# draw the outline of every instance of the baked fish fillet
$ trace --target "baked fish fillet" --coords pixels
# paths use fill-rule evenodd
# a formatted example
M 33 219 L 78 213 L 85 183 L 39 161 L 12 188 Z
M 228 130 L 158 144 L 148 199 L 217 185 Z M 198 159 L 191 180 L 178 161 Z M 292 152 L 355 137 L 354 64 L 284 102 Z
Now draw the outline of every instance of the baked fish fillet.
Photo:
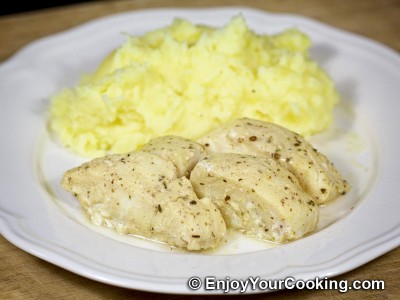
M 198 196 L 210 198 L 221 211 L 228 228 L 233 228 L 255 238 L 277 242 L 282 242 L 297 239 L 314 230 L 318 221 L 319 209 L 311 196 L 304 191 L 294 175 L 271 158 L 265 158 L 251 155 L 227 153 L 216 153 L 209 155 L 197 164 L 191 173 L 190 179 Z
M 350 185 L 343 178 L 331 162 L 300 135 L 275 124 L 257 120 L 244 118 L 236 120 L 225 126 L 218 128 L 207 135 L 199 139 L 198 142 L 205 146 L 207 152 L 212 153 L 233 153 L 257 155 L 273 158 L 296 176 L 304 190 L 315 198 L 317 204 L 321 204 L 336 198 L 340 195 L 344 194 L 350 190 Z
M 146 145 L 144 145 L 141 151 L 156 154 L 172 162 L 177 170 L 177 176 L 180 177 L 184 176 L 189 177 L 191 171 L 194 167 L 196 163 L 205 157 L 206 153 L 204 147 L 200 144 L 184 138 L 176 136 L 162 136 L 149 141 Z
M 93 223 L 100 225 L 106 225 L 123 234 L 133 234 L 164 242 L 170 245 L 191 250 L 198 250 L 218 247 L 224 240 L 226 226 L 219 210 L 208 198 L 199 199 L 194 192 L 190 181 L 185 177 L 178 177 L 177 169 L 172 162 L 156 154 L 140 151 L 121 155 L 110 155 L 95 159 L 76 168 L 67 171 L 62 178 L 62 186 L 79 200 L 82 207 Z

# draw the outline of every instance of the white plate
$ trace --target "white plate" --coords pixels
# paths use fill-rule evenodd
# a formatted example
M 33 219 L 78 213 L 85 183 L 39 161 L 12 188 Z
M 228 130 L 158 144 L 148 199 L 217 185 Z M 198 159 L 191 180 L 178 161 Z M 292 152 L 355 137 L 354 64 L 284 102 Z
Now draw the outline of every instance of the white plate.
M 261 276 L 267 280 L 293 276 L 297 279 L 334 276 L 357 267 L 400 245 L 400 209 L 398 175 L 400 169 L 398 131 L 399 125 L 400 59 L 397 53 L 374 42 L 298 16 L 271 14 L 246 8 L 219 8 L 215 9 L 162 9 L 131 12 L 94 21 L 69 31 L 46 38 L 31 44 L 0 66 L 0 84 L 1 182 L 0 216 L 1 233 L 10 241 L 22 249 L 52 263 L 92 279 L 119 286 L 150 291 L 174 293 L 192 293 L 185 284 L 191 275 L 239 278 Z M 90 225 L 83 216 L 76 201 L 61 190 L 58 183 L 62 173 L 82 160 L 49 141 L 45 128 L 48 97 L 63 87 L 75 84 L 82 73 L 91 71 L 109 51 L 124 41 L 123 32 L 137 34 L 169 24 L 174 17 L 184 17 L 196 23 L 220 26 L 239 13 L 243 13 L 250 27 L 260 33 L 275 33 L 291 27 L 297 27 L 309 34 L 313 41 L 312 55 L 334 79 L 343 99 L 335 112 L 335 123 L 328 132 L 313 138 L 315 144 L 332 159 L 353 187 L 352 192 L 324 208 L 318 232 L 296 242 L 274 247 L 265 243 L 251 241 L 242 237 L 232 237 L 230 243 L 215 253 L 180 253 L 158 244 L 131 237 L 120 237 L 112 232 Z

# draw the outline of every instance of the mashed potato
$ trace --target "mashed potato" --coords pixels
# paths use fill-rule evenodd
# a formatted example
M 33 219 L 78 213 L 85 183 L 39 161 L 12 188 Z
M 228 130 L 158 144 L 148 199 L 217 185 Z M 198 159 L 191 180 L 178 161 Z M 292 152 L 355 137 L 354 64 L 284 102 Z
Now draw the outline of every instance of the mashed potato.
M 215 29 L 203 26 L 196 26 L 185 20 L 177 19 L 169 26 L 138 37 L 129 37 L 127 41 L 108 56 L 94 73 L 83 78 L 79 85 L 70 89 L 65 89 L 53 97 L 50 109 L 50 128 L 64 145 L 81 155 L 92 157 L 102 155 L 107 152 L 120 153 L 138 149 L 153 137 L 170 134 L 195 139 L 221 124 L 237 118 L 248 117 L 277 123 L 303 135 L 309 135 L 326 129 L 332 121 L 332 110 L 338 99 L 331 78 L 307 55 L 311 40 L 295 28 L 273 36 L 256 34 L 248 28 L 242 16 L 236 16 L 225 27 Z

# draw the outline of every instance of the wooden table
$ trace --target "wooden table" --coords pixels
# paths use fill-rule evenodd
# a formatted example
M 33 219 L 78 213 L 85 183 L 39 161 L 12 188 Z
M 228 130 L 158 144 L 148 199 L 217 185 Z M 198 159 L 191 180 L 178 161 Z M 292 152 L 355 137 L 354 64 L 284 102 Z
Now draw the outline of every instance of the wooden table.
M 170 0 L 137 0 L 135 1 L 95 1 L 84 4 L 0 17 L 0 61 L 5 60 L 23 46 L 38 38 L 67 29 L 98 17 L 124 11 L 156 7 L 171 7 L 175 6 L 194 7 L 237 5 L 245 5 L 274 12 L 286 12 L 304 15 L 352 32 L 372 38 L 400 52 L 400 1 L 393 0 L 357 1 L 326 1 L 310 0 L 306 1 L 286 0 L 263 1 L 259 0 L 236 1 L 218 0 L 192 0 L 188 1 Z M 169 296 L 119 288 L 99 283 L 79 276 L 48 263 L 26 253 L 0 237 L 0 299 L 162 299 L 167 298 L 182 299 L 186 296 Z M 400 299 L 400 247 L 361 267 L 336 278 L 349 280 L 384 279 L 387 287 L 382 291 L 351 291 L 345 294 L 335 291 L 324 291 L 302 290 L 277 292 L 273 294 L 274 299 L 322 299 L 326 298 L 337 299 Z M 250 298 L 264 299 L 269 298 L 272 294 L 251 295 Z

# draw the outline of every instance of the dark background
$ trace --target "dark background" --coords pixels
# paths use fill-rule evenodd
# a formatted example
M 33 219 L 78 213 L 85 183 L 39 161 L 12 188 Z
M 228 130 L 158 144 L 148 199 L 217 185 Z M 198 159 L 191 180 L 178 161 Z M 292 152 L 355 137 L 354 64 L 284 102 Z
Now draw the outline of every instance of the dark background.
M 0 7 L 0 15 L 5 15 L 41 9 L 52 7 L 62 6 L 67 5 L 84 2 L 88 2 L 91 0 L 66 0 L 46 1 L 46 2 L 38 0 L 12 0 L 8 2 L 3 1 Z

